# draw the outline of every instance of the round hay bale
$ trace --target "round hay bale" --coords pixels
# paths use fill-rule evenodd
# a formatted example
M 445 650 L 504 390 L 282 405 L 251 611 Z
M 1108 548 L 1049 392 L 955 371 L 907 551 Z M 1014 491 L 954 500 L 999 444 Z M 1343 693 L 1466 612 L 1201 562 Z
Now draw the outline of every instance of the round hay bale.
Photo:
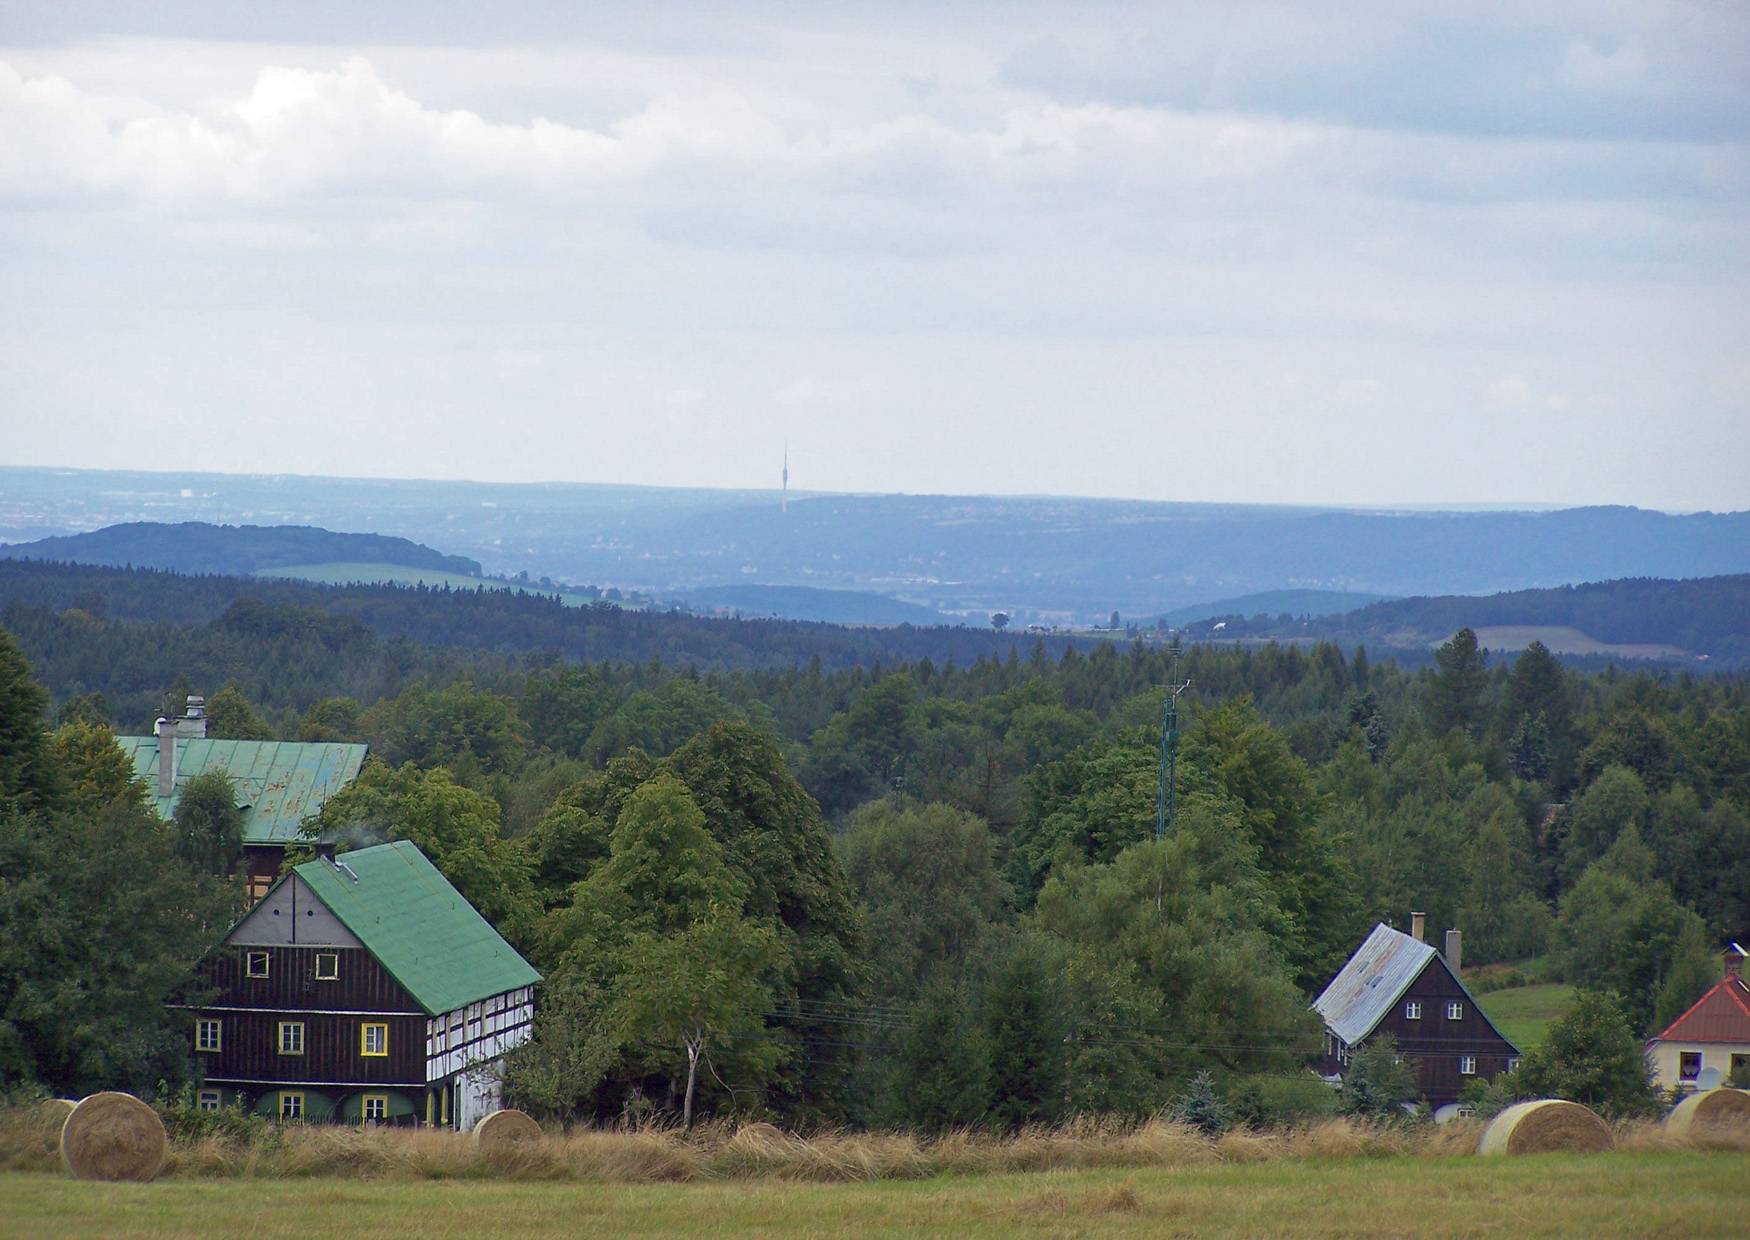
M 1515 1104 L 1502 1111 L 1485 1127 L 1476 1151 L 1481 1155 L 1557 1152 L 1599 1152 L 1614 1149 L 1614 1139 L 1608 1125 L 1591 1110 L 1579 1104 L 1561 1100 L 1538 1100 Z
M 1750 1132 L 1750 1092 L 1731 1088 L 1717 1088 L 1694 1093 L 1685 1098 L 1665 1119 L 1664 1126 L 1671 1135 L 1681 1137 L 1702 1137 L 1724 1133 Z
M 78 1103 L 74 1100 L 59 1098 L 51 1098 L 43 1101 L 40 1105 L 40 1111 L 46 1122 L 50 1122 L 58 1126 L 64 1124 L 67 1117 L 76 1107 Z
M 68 1114 L 61 1132 L 60 1149 L 63 1163 L 71 1174 L 82 1179 L 147 1181 L 157 1175 L 165 1160 L 168 1140 L 162 1122 L 154 1110 L 134 1096 L 117 1092 L 100 1092 L 82 1100 Z
M 513 1109 L 503 1109 L 492 1112 L 477 1123 L 473 1133 L 476 1144 L 483 1150 L 490 1151 L 501 1150 L 538 1140 L 543 1135 L 539 1124 L 524 1111 Z

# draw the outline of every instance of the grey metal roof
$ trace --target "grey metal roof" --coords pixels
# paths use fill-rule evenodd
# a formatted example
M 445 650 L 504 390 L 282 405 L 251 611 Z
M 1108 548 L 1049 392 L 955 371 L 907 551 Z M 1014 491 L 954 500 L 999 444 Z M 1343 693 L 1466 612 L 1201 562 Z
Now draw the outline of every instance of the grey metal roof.
M 1437 952 L 1431 946 L 1380 922 L 1315 1001 L 1312 1008 L 1322 1016 L 1327 1026 L 1346 1044 L 1353 1046 L 1369 1035 Z
M 161 817 L 171 818 L 185 781 L 206 771 L 222 770 L 233 779 L 237 805 L 244 810 L 243 835 L 245 844 L 288 844 L 298 841 L 302 819 L 319 811 L 325 802 L 357 777 L 367 750 L 364 744 L 257 741 L 199 738 L 178 738 L 175 785 L 171 797 L 157 797 L 158 737 L 120 736 L 115 739 L 133 763 L 136 777 L 144 781 Z

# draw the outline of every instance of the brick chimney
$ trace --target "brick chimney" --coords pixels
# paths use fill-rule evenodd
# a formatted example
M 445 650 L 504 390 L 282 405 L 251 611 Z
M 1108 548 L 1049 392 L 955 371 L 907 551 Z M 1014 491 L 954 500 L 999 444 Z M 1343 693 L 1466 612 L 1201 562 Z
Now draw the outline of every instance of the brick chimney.
M 158 742 L 158 770 L 157 793 L 160 798 L 168 798 L 174 794 L 176 771 L 176 744 L 178 728 L 176 722 L 166 717 L 160 717 L 155 723 Z
M 1443 955 L 1448 966 L 1455 975 L 1460 972 L 1462 959 L 1462 932 L 1457 929 L 1450 929 L 1445 932 Z
M 1418 942 L 1425 942 L 1425 913 L 1412 911 L 1410 915 L 1410 936 Z

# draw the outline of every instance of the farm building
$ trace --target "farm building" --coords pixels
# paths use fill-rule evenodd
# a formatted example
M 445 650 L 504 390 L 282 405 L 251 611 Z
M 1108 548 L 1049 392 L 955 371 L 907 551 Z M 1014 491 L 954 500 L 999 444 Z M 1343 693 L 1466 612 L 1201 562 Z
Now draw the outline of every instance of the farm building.
M 1326 1024 L 1325 1051 L 1318 1065 L 1329 1081 L 1341 1080 L 1356 1049 L 1372 1038 L 1391 1035 L 1403 1056 L 1417 1062 L 1421 1094 L 1436 1111 L 1451 1114 L 1463 1089 L 1474 1078 L 1490 1079 L 1515 1065 L 1520 1050 L 1494 1027 L 1459 978 L 1462 935 L 1456 930 L 1447 931 L 1444 954 L 1424 941 L 1424 915 L 1412 912 L 1409 935 L 1379 923 L 1312 1005 Z
M 1646 1046 L 1656 1082 L 1661 1088 L 1689 1091 L 1750 1076 L 1750 988 L 1742 977 L 1746 950 L 1733 942 L 1723 954 L 1723 977 Z
M 204 1078 L 198 1101 L 207 1108 L 236 1104 L 283 1119 L 426 1124 L 466 1129 L 499 1105 L 500 1085 L 493 1069 L 507 1051 L 529 1040 L 538 974 L 463 897 L 414 845 L 403 840 L 335 855 L 327 851 L 283 875 L 199 967 L 214 998 L 192 1012 L 191 1039 Z
M 181 790 L 189 778 L 211 771 L 222 771 L 231 777 L 238 807 L 243 811 L 244 866 L 249 901 L 260 899 L 279 876 L 287 847 L 300 841 L 300 824 L 358 776 L 367 750 L 364 744 L 251 741 L 207 738 L 203 698 L 190 695 L 186 714 L 176 719 L 160 718 L 155 736 L 123 736 L 116 739 L 133 764 L 136 776 L 148 786 L 160 816 L 168 820 L 174 814 Z

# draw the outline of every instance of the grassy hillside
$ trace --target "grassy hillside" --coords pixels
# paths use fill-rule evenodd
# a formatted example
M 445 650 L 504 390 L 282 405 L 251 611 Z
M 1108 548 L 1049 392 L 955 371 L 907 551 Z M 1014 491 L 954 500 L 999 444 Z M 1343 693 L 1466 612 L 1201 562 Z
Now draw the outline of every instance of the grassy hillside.
M 1478 1003 L 1503 1034 L 1524 1051 L 1540 1045 L 1550 1024 L 1566 1012 L 1573 1000 L 1574 986 L 1556 983 L 1541 983 L 1490 992 L 1476 996 Z
M 187 573 L 252 574 L 279 567 L 328 563 L 398 565 L 476 577 L 482 572 L 480 562 L 461 556 L 448 555 L 408 539 L 377 534 L 343 533 L 306 525 L 218 525 L 201 522 L 130 522 L 85 533 L 1 546 L 0 556 L 97 565 L 147 567 Z

